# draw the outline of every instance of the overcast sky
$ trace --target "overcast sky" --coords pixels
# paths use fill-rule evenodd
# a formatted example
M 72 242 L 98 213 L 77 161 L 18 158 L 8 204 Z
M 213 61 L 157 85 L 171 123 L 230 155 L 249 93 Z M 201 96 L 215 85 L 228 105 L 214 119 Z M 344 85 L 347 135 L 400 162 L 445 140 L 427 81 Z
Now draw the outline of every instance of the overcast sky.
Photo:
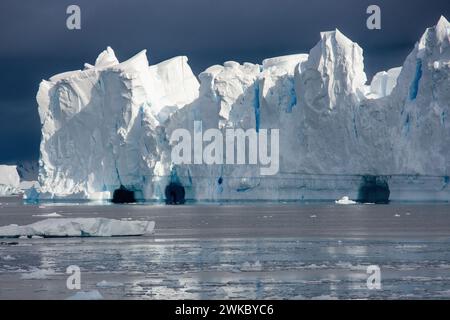
M 35 98 L 40 80 L 48 78 L 54 74 L 83 67 L 84 62 L 94 63 L 97 55 L 110 44 L 121 62 L 143 49 L 147 49 L 150 65 L 177 55 L 186 55 L 196 75 L 211 64 L 220 64 L 227 60 L 260 63 L 264 58 L 295 53 L 307 53 L 319 41 L 319 32 L 337 28 L 363 48 L 366 72 L 369 78 L 377 71 L 401 65 L 407 55 L 426 28 L 435 25 L 441 14 L 450 19 L 450 0 L 226 0 L 70 0 L 0 0 L 0 164 L 29 159 L 37 159 L 39 155 L 40 127 Z M 373 31 L 366 29 L 366 9 L 371 3 L 381 6 L 382 29 Z M 66 27 L 66 7 L 74 3 L 81 7 L 81 30 L 70 31 Z

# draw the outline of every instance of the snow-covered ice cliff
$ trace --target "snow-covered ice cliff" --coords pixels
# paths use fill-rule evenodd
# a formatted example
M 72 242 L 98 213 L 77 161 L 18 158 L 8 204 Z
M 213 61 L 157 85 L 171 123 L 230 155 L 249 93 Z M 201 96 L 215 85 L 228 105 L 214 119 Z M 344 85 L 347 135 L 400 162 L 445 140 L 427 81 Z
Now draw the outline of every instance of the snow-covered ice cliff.
M 28 193 L 27 198 L 111 199 L 115 191 L 121 188 L 133 192 L 136 199 L 161 200 L 172 196 L 198 200 L 263 199 L 272 200 L 335 199 L 345 194 L 357 199 L 362 187 L 388 189 L 391 199 L 449 199 L 450 143 L 450 128 L 448 120 L 450 95 L 450 23 L 442 16 L 436 26 L 427 29 L 402 66 L 377 73 L 369 84 L 364 71 L 363 50 L 338 30 L 321 33 L 319 42 L 308 53 L 266 59 L 261 64 L 229 62 L 209 67 L 196 78 L 190 68 L 186 57 L 178 57 L 150 66 L 144 51 L 124 62 L 119 63 L 111 47 L 100 54 L 94 65 L 85 64 L 85 69 L 63 73 L 41 82 L 37 98 L 42 126 L 41 154 L 39 175 L 40 189 Z M 228 128 L 255 129 L 262 132 L 266 129 L 279 129 L 279 167 L 276 175 L 261 175 L 259 164 L 195 164 L 175 165 L 171 158 L 172 144 L 169 137 L 181 127 L 193 134 L 217 127 L 224 132 Z

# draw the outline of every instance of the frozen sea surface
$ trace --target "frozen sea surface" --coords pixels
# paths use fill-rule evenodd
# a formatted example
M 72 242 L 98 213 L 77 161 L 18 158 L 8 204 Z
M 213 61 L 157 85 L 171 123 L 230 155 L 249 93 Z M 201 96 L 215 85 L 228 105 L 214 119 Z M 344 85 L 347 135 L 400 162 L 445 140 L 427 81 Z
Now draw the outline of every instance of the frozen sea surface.
M 66 288 L 66 268 L 72 264 L 81 268 L 81 292 L 98 292 L 95 296 L 110 299 L 357 299 L 377 298 L 400 299 L 427 298 L 450 299 L 450 204 L 339 205 L 332 203 L 241 204 L 172 206 L 143 204 L 129 205 L 57 204 L 24 205 L 18 198 L 0 198 L 0 225 L 15 224 L 28 224 L 46 218 L 37 216 L 56 213 L 64 217 L 104 217 L 117 219 L 152 220 L 156 222 L 155 235 L 150 237 L 31 239 L 0 239 L 0 299 L 65 299 L 74 296 L 78 291 Z M 367 268 L 371 265 L 378 265 L 381 271 L 381 290 L 367 289 Z

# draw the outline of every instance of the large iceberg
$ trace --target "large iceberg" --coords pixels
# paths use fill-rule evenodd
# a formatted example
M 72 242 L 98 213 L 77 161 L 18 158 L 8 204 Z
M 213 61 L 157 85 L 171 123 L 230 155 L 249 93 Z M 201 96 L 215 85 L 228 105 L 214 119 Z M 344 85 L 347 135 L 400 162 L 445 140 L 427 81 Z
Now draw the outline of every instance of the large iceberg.
M 16 166 L 6 165 L 0 165 L 0 196 L 8 196 L 14 194 L 20 193 L 20 178 Z
M 129 190 L 135 199 L 166 200 L 173 198 L 204 200 L 260 199 L 273 200 L 335 199 L 344 194 L 361 201 L 373 202 L 373 192 L 392 199 L 449 199 L 450 136 L 448 119 L 450 95 L 450 24 L 441 16 L 436 26 L 427 29 L 402 66 L 377 73 L 369 85 L 364 71 L 363 50 L 338 30 L 321 33 L 319 42 L 308 53 L 266 59 L 260 64 L 228 62 L 210 67 L 199 75 L 200 84 L 189 68 L 187 57 L 178 57 L 150 66 L 144 50 L 126 62 L 119 62 L 110 48 L 100 54 L 94 65 L 85 64 L 85 69 L 57 75 L 41 83 L 37 97 L 42 128 L 41 154 L 39 173 L 40 188 L 27 194 L 28 199 L 112 199 L 116 190 Z M 200 141 L 206 144 L 208 129 L 218 129 L 226 137 L 229 129 L 255 130 L 259 137 L 280 138 L 266 150 L 268 155 L 278 147 L 280 155 L 274 160 L 276 170 L 270 174 L 262 174 L 260 163 L 234 164 L 225 161 L 226 153 L 215 149 L 214 157 L 225 159 L 209 164 L 199 162 L 180 164 L 173 162 L 171 151 L 176 143 L 171 137 L 180 129 L 184 129 L 194 137 L 205 135 Z M 202 150 L 194 146 L 192 153 L 195 159 Z M 245 156 L 250 159 L 255 151 L 247 148 Z

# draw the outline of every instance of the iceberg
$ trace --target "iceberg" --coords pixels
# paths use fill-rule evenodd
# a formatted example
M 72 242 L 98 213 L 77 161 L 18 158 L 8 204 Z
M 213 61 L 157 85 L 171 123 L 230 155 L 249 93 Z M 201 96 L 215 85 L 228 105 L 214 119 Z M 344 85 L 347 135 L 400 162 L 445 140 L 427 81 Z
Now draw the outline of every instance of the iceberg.
M 373 198 L 378 202 L 390 200 L 448 200 L 450 196 L 450 138 L 448 121 L 450 94 L 450 23 L 442 16 L 435 26 L 427 29 L 402 66 L 377 73 L 369 84 L 364 69 L 363 49 L 338 30 L 322 32 L 319 41 L 309 52 L 266 59 L 259 64 L 230 61 L 209 67 L 196 78 L 183 55 L 154 65 L 149 64 L 145 50 L 125 62 L 119 62 L 113 50 L 109 47 L 99 55 L 94 65 L 86 64 L 83 70 L 61 73 L 41 82 L 37 96 L 38 108 L 42 126 L 39 167 L 39 185 L 25 191 L 25 198 L 30 200 L 63 199 L 114 200 L 115 194 L 121 194 L 130 201 L 151 200 L 182 203 L 186 200 L 277 200 L 336 199 L 343 194 L 364 202 Z M 261 175 L 259 164 L 247 163 L 232 165 L 226 161 L 210 164 L 199 163 L 177 164 L 171 160 L 171 151 L 174 146 L 171 136 L 178 129 L 184 129 L 193 137 L 210 129 L 221 129 L 224 136 L 228 128 L 261 131 L 279 129 L 279 169 L 275 175 Z M 194 147 L 194 160 L 200 151 Z
M 7 196 L 19 193 L 20 191 L 20 178 L 16 168 L 16 166 L 4 165 L 0 165 L 0 196 Z
M 102 237 L 125 236 L 139 236 L 152 234 L 155 226 L 155 221 L 125 221 L 103 218 L 55 218 L 42 220 L 25 226 L 12 225 L 0 227 L 0 238 L 39 237 L 49 238 L 50 237 Z

